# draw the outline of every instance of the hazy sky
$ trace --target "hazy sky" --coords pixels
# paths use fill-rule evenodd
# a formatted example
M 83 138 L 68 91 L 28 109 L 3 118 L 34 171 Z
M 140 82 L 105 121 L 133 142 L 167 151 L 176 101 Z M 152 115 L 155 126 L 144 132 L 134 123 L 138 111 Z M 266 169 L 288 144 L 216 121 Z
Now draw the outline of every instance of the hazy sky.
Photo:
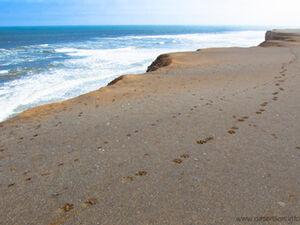
M 11 25 L 85 25 L 120 24 L 181 24 L 204 25 L 258 25 L 263 26 L 267 25 L 282 26 L 300 26 L 300 0 L 0 0 L 0 26 Z

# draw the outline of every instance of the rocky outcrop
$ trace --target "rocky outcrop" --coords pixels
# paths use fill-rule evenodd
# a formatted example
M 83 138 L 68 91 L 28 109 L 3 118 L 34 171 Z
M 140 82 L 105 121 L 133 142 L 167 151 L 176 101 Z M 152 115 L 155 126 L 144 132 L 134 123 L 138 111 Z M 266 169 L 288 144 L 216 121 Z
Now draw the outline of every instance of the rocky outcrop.
M 147 72 L 152 72 L 157 70 L 162 67 L 165 67 L 171 64 L 172 62 L 172 60 L 170 56 L 171 55 L 165 54 L 158 56 L 156 60 L 148 67 Z
M 123 79 L 125 75 L 121 75 L 123 76 L 120 76 L 116 78 L 109 83 L 108 84 L 107 86 L 111 86 L 115 84 Z
M 267 31 L 265 37 L 265 41 L 258 46 L 262 47 L 280 47 L 294 45 L 299 45 L 300 39 L 300 30 L 295 30 L 297 29 L 293 30 L 277 30 Z

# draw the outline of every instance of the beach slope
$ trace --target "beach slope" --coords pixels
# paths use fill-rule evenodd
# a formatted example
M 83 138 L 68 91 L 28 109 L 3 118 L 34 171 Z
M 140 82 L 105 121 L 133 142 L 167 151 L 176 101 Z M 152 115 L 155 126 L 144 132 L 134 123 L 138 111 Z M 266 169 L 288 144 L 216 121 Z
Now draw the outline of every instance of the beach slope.
M 170 53 L 159 58 L 150 66 L 147 73 L 139 75 L 125 75 L 115 80 L 108 86 L 70 100 L 33 108 L 0 124 L 0 224 L 37 224 L 41 225 L 110 224 L 187 224 L 253 224 L 255 217 L 287 217 L 300 216 L 300 103 L 300 51 L 299 30 L 275 30 L 267 33 L 265 42 L 258 47 L 246 48 L 221 48 L 203 49 L 193 52 Z M 241 217 L 249 217 L 245 223 Z M 269 224 L 279 224 L 270 220 Z

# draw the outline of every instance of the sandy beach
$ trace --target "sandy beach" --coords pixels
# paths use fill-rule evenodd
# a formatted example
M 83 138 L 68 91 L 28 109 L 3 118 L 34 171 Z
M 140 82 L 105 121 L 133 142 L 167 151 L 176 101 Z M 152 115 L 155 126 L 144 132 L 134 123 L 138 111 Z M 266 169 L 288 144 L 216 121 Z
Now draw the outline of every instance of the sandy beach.
M 300 30 L 273 30 L 266 33 L 266 41 L 257 47 L 245 48 L 220 48 L 202 49 L 192 52 L 171 53 L 159 57 L 144 74 L 121 76 L 106 87 L 66 101 L 33 108 L 5 121 L 0 124 L 0 224 L 52 225 L 103 224 L 107 225 L 176 224 L 192 225 L 213 224 L 258 224 L 253 221 L 239 221 L 240 217 L 300 217 L 300 57 Z M 288 224 L 283 222 L 270 221 L 265 224 Z

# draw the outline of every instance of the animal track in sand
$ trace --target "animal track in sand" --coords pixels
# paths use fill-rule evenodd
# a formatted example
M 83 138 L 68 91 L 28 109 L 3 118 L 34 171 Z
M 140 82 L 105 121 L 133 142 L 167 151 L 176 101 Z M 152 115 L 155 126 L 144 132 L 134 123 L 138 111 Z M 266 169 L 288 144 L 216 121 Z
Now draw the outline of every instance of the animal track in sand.
M 44 173 L 40 175 L 42 176 L 48 176 L 52 173 L 47 172 L 49 173 Z
M 279 90 L 284 91 L 286 89 L 282 88 L 279 88 Z
M 190 155 L 186 153 L 185 153 L 181 155 L 180 158 L 173 159 L 172 162 L 176 164 L 181 164 L 182 163 L 184 159 L 186 159 L 190 158 Z
M 173 160 L 171 161 L 177 164 L 180 164 L 184 161 L 181 159 L 175 159 Z
M 32 178 L 30 177 L 28 178 L 27 178 L 24 180 L 28 182 L 32 180 Z
M 147 175 L 147 171 L 139 171 L 134 175 L 137 176 L 143 176 Z
M 72 210 L 73 208 L 74 208 L 74 204 L 66 203 L 62 208 L 61 206 L 58 210 L 58 213 L 67 213 L 69 214 L 64 215 L 63 217 L 59 218 L 55 221 L 52 222 L 48 225 L 59 225 L 64 223 L 73 216 L 80 214 L 82 212 L 88 208 L 96 204 L 97 203 L 97 199 L 93 198 L 95 199 L 89 199 L 83 203 L 83 204 L 82 208 L 75 210 Z M 71 209 L 72 211 L 73 212 L 68 213 Z
M 277 135 L 273 133 L 270 135 L 272 136 L 276 139 L 278 139 Z
M 260 106 L 264 107 L 268 105 L 268 102 L 263 102 L 265 103 L 260 104 Z
M 238 130 L 239 128 L 235 126 L 234 126 L 230 129 L 233 130 Z
M 228 133 L 231 134 L 235 134 L 237 132 L 233 130 L 229 130 Z
M 22 174 L 25 176 L 32 171 L 26 171 Z
M 59 163 L 58 166 L 63 166 L 65 164 L 63 163 Z
M 296 149 L 300 150 L 300 147 L 298 146 L 296 146 Z
M 186 154 L 181 155 L 180 157 L 185 159 L 190 157 L 190 155 L 185 153 Z
M 67 203 L 62 207 L 61 208 L 65 213 L 68 212 L 74 208 L 74 204 Z
M 205 144 L 210 141 L 214 140 L 214 137 L 210 136 L 211 137 L 206 137 L 205 139 L 197 141 L 197 144 Z
M 280 92 L 276 92 L 272 93 L 272 95 L 278 95 L 279 93 Z
M 237 120 L 239 122 L 243 122 L 249 118 L 248 116 L 245 116 Z
M 57 127 L 61 124 L 63 123 L 60 121 L 58 123 L 53 126 L 56 127 Z
M 78 117 L 81 117 L 83 113 L 84 112 L 80 112 L 78 115 Z
M 9 183 L 7 187 L 9 188 L 15 185 L 15 183 L 11 183 L 10 185 Z
M 278 97 L 272 97 L 274 98 L 271 100 L 276 101 L 278 100 Z
M 88 205 L 92 206 L 90 205 L 96 205 L 97 201 L 97 199 L 93 198 L 95 199 L 89 199 L 83 203 L 85 203 L 85 206 L 90 206 Z
M 257 114 L 262 114 L 265 110 L 264 109 L 260 109 L 260 110 L 255 113 Z
M 296 196 L 293 194 L 289 194 L 288 199 L 290 200 L 288 201 L 293 201 L 294 200 Z
M 123 177 L 120 179 L 121 183 L 126 183 L 128 181 L 132 181 L 130 182 L 134 181 L 134 176 L 136 176 L 136 177 L 141 176 L 145 176 L 149 173 L 146 172 L 148 171 L 142 170 L 140 171 L 139 171 L 132 176 Z
M 120 182 L 121 180 L 121 183 L 123 183 L 127 182 L 127 180 L 132 182 L 134 179 L 132 176 L 129 176 L 121 178 Z

